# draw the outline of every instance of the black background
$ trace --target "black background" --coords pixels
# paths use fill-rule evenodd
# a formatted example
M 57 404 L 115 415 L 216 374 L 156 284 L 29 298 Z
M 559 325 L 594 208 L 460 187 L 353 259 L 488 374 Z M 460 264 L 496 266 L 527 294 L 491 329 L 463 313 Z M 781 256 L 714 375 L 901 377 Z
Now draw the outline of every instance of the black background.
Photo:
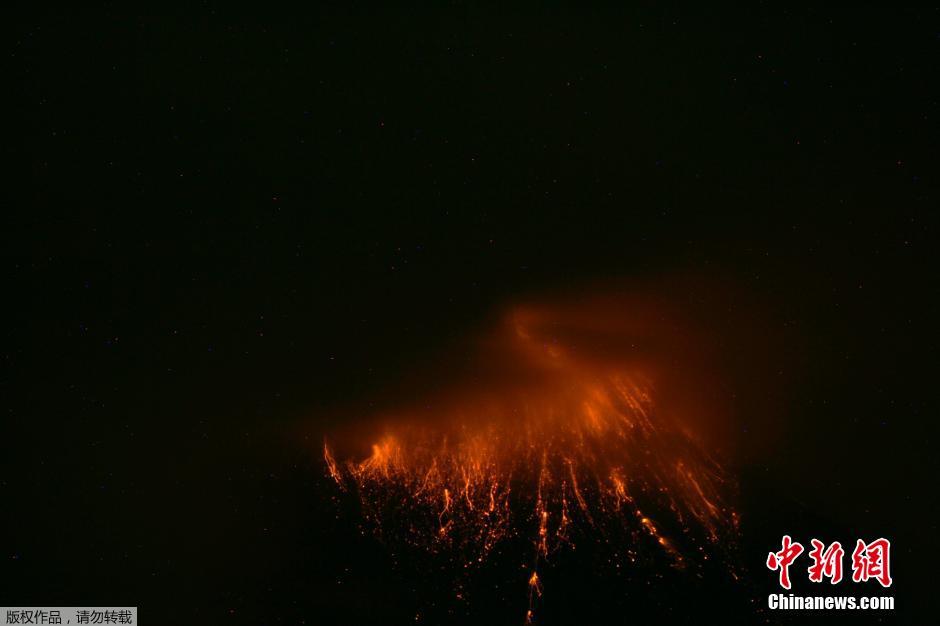
M 597 574 L 588 555 L 547 573 L 544 623 L 695 623 L 709 616 L 733 622 L 862 623 L 872 615 L 785 615 L 760 612 L 776 582 L 762 562 L 784 532 L 853 544 L 856 537 L 892 538 L 897 611 L 881 619 L 913 624 L 930 610 L 925 564 L 936 546 L 935 341 L 934 215 L 938 194 L 938 14 L 935 9 L 795 8 L 766 4 L 742 9 L 678 11 L 648 4 L 590 9 L 561 5 L 531 11 L 452 2 L 442 9 L 318 7 L 257 15 L 205 2 L 183 13 L 49 10 L 17 16 L 7 55 L 8 206 L 4 213 L 3 471 L 0 475 L 0 602 L 9 605 L 138 605 L 149 622 L 173 605 L 172 623 L 412 623 L 420 610 L 428 622 L 520 623 L 526 603 L 517 572 L 488 572 L 469 607 L 442 598 L 446 584 L 359 530 L 355 514 L 336 505 L 319 458 L 323 433 L 343 421 L 335 408 L 367 401 L 504 304 L 532 293 L 599 281 L 697 275 L 768 311 L 768 331 L 795 354 L 768 354 L 761 367 L 787 377 L 785 393 L 751 394 L 749 410 L 785 416 L 768 437 L 749 434 L 747 414 L 736 416 L 741 443 L 731 465 L 740 480 L 741 562 L 751 573 L 742 585 L 659 572 L 614 579 Z M 681 288 L 679 294 L 720 312 L 729 303 Z M 881 595 L 881 588 L 843 582 L 837 593 Z M 732 392 L 748 395 L 747 378 L 730 381 Z M 799 574 L 796 591 L 816 594 Z

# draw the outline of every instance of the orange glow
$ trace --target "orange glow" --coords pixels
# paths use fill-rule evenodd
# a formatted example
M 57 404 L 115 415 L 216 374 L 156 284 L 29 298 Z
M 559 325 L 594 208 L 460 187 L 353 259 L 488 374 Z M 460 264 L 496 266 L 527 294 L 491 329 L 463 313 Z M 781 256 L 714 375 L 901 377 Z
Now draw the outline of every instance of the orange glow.
M 483 341 L 485 361 L 499 373 L 491 379 L 475 379 L 434 400 L 433 410 L 407 409 L 380 416 L 370 455 L 337 463 L 330 445 L 323 452 L 330 476 L 344 489 L 352 489 L 360 496 L 366 516 L 381 527 L 389 510 L 405 507 L 415 513 L 405 532 L 410 542 L 434 550 L 453 550 L 466 565 L 483 561 L 496 544 L 513 532 L 531 533 L 532 553 L 521 556 L 527 564 L 529 604 L 525 621 L 535 620 L 535 603 L 544 591 L 539 569 L 576 537 L 597 536 L 613 523 L 625 528 L 639 541 L 648 536 L 674 567 L 683 568 L 689 563 L 675 540 L 678 533 L 703 550 L 736 527 L 736 515 L 727 504 L 727 479 L 722 468 L 711 459 L 689 425 L 659 410 L 656 369 L 629 351 L 628 325 L 613 316 L 568 309 L 517 310 L 507 317 L 501 329 Z M 645 510 L 661 520 L 668 517 L 669 524 L 659 524 Z

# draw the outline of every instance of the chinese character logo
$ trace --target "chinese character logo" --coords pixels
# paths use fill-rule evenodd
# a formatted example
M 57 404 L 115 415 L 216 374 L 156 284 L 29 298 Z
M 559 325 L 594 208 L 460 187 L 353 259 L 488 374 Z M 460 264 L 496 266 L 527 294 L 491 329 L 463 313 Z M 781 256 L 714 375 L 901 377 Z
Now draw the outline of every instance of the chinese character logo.
M 890 566 L 890 541 L 882 537 L 870 543 L 858 539 L 852 554 L 852 582 L 861 583 L 873 579 L 886 588 L 892 585 Z M 823 541 L 814 538 L 810 541 L 812 548 L 808 553 L 812 563 L 807 570 L 810 582 L 821 583 L 827 577 L 832 584 L 837 584 L 843 580 L 843 559 L 845 552 L 840 542 L 836 541 L 827 546 Z M 779 585 L 785 589 L 791 589 L 789 567 L 804 551 L 803 545 L 792 540 L 789 535 L 784 535 L 779 552 L 769 552 L 766 565 L 770 571 L 779 571 Z

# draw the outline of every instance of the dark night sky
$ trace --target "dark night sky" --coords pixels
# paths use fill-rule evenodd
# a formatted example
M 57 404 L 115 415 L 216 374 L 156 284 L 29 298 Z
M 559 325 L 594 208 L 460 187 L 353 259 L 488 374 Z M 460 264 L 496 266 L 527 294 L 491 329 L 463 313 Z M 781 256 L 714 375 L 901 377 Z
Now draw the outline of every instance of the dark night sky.
M 14 159 L 2 229 L 5 293 L 3 403 L 0 559 L 0 604 L 139 605 L 151 621 L 156 602 L 177 601 L 185 624 L 199 616 L 214 624 L 403 623 L 413 618 L 420 578 L 330 507 L 317 454 L 323 432 L 337 422 L 335 407 L 370 401 L 502 305 L 529 294 L 597 281 L 692 275 L 726 287 L 766 312 L 767 333 L 785 347 L 759 365 L 788 378 L 786 393 L 749 393 L 747 409 L 785 417 L 776 442 L 750 440 L 747 415 L 739 418 L 743 561 L 754 570 L 750 588 L 736 591 L 685 582 L 649 591 L 649 605 L 615 597 L 634 583 L 581 583 L 554 612 L 560 623 L 581 613 L 682 623 L 692 618 L 674 594 L 708 599 L 694 614 L 728 611 L 743 623 L 758 619 L 746 604 L 773 591 L 762 560 L 784 532 L 893 538 L 899 624 L 912 620 L 923 559 L 936 542 L 935 380 L 936 336 L 935 215 L 940 189 L 938 126 L 939 10 L 800 9 L 764 4 L 742 11 L 677 11 L 649 5 L 588 10 L 565 5 L 528 12 L 449 2 L 446 10 L 313 8 L 306 14 L 251 15 L 205 2 L 183 14 L 55 11 L 18 16 L 9 51 L 7 151 Z M 471 618 L 517 622 L 497 599 Z M 698 292 L 684 296 L 715 312 L 729 303 Z M 747 375 L 728 384 L 748 397 Z

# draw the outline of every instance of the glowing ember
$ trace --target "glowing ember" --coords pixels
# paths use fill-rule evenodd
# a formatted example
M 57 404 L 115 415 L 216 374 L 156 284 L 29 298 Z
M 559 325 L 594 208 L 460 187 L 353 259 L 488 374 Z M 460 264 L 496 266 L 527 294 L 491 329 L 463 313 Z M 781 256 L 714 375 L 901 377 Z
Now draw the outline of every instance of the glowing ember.
M 380 527 L 406 520 L 399 530 L 409 542 L 434 550 L 453 550 L 467 566 L 483 561 L 497 543 L 514 533 L 530 534 L 533 552 L 520 556 L 527 565 L 529 606 L 524 619 L 534 621 L 537 601 L 544 591 L 539 571 L 552 554 L 580 537 L 601 536 L 615 524 L 627 530 L 638 543 L 644 535 L 660 546 L 668 561 L 678 568 L 685 568 L 689 559 L 653 516 L 670 517 L 669 526 L 702 552 L 735 526 L 736 514 L 723 502 L 723 470 L 703 452 L 687 428 L 657 412 L 654 382 L 624 359 L 589 359 L 558 340 L 545 338 L 546 314 L 516 313 L 498 337 L 499 359 L 512 362 L 520 383 L 466 386 L 451 394 L 430 419 L 414 411 L 388 416 L 367 457 L 337 462 L 329 444 L 323 448 L 329 474 L 343 489 L 356 489 L 368 517 Z

